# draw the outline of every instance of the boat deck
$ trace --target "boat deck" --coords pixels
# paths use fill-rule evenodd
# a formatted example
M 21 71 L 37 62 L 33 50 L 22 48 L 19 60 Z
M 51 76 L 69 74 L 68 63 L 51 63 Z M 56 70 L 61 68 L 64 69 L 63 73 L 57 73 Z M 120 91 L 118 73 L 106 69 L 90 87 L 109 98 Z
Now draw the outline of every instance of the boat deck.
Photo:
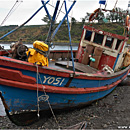
M 52 67 L 57 69 L 68 70 L 73 70 L 73 68 L 72 61 L 52 61 L 50 62 L 49 63 L 49 67 Z M 93 74 L 97 72 L 98 70 L 95 69 L 87 65 L 81 64 L 83 63 L 74 62 L 74 66 L 76 71 L 79 72 L 88 73 L 92 73 Z

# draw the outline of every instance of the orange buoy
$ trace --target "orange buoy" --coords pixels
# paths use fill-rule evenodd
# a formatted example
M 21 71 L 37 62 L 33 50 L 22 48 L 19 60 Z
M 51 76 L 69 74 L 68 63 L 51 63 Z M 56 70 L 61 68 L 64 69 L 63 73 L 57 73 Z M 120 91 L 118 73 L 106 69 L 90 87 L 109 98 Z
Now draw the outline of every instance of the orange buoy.
M 127 31 L 129 31 L 130 25 L 130 18 L 128 14 L 126 17 L 125 24 Z
M 90 15 L 89 20 L 90 21 L 94 20 L 98 15 L 100 8 L 97 9 Z

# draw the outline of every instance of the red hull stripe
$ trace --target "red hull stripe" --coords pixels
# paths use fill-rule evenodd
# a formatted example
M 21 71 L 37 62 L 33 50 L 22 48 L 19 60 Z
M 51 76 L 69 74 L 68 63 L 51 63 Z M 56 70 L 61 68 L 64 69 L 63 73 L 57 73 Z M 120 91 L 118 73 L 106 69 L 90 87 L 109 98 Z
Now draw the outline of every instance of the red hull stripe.
M 36 66 L 34 64 L 25 62 L 23 61 L 13 59 L 2 57 L 0 55 L 0 65 L 7 66 L 15 68 L 20 69 L 31 71 L 37 72 Z M 121 75 L 127 71 L 128 71 L 129 67 L 126 68 L 128 69 L 125 69 L 118 73 L 118 71 L 116 74 L 110 75 L 106 75 L 106 76 L 101 74 L 101 73 L 94 74 L 90 74 L 78 72 L 75 73 L 75 78 L 78 79 L 83 79 L 98 80 L 105 80 L 117 77 Z M 54 68 L 43 66 L 45 67 L 39 67 L 39 73 L 42 73 L 55 76 L 64 77 L 70 77 L 70 74 L 74 73 L 72 72 L 74 71 L 70 71 L 58 70 Z M 12 71 L 14 71 L 13 69 Z
M 24 75 L 19 71 L 17 70 L 13 70 L 5 68 L 0 67 L 0 78 L 2 78 L 14 81 L 14 82 L 17 81 L 27 83 L 35 84 L 36 83 L 36 79 L 32 77 Z
M 110 89 L 114 87 L 120 83 L 125 77 L 126 79 L 126 77 L 128 73 L 126 75 L 122 77 L 123 78 L 109 85 L 105 86 L 98 87 L 94 88 L 72 88 L 58 87 L 46 85 L 41 86 L 43 85 L 39 84 L 38 87 L 39 91 L 43 91 L 43 87 L 44 87 L 45 91 L 50 93 L 54 93 L 69 94 L 79 94 L 92 93 L 96 92 L 105 91 Z M 10 86 L 18 88 L 26 89 L 31 90 L 37 90 L 37 84 L 31 84 L 19 82 L 15 81 L 16 82 L 9 80 L 0 78 L 0 84 L 3 85 Z

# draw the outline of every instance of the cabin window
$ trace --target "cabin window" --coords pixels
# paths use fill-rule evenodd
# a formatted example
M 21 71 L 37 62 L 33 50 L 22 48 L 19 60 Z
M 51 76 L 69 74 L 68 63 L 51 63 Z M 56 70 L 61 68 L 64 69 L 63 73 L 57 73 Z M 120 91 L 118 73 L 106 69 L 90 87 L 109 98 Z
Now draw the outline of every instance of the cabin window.
M 117 42 L 115 49 L 118 50 L 119 46 L 122 41 L 118 39 Z
M 86 29 L 85 40 L 86 40 L 90 41 L 91 39 L 92 32 L 87 30 Z
M 113 45 L 114 38 L 111 37 L 107 37 L 105 45 L 107 47 L 112 48 L 112 43 Z
M 92 42 L 102 45 L 103 40 L 104 36 L 104 35 L 96 33 L 95 32 L 94 41 Z

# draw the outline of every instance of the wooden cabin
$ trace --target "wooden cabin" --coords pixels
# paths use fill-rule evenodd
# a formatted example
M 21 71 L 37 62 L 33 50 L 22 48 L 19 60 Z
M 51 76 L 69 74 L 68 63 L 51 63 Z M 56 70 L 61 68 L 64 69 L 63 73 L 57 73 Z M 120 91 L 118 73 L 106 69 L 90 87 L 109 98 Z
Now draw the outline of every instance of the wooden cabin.
M 108 66 L 115 71 L 122 67 L 122 62 L 124 59 L 124 54 L 128 51 L 128 47 L 126 47 L 126 41 L 129 39 L 126 37 L 99 30 L 89 26 L 84 26 L 84 28 L 82 34 L 81 39 L 78 50 L 77 54 L 76 59 L 79 59 L 78 62 L 83 64 L 88 65 L 96 69 L 101 70 L 106 66 Z M 91 57 L 96 60 L 95 61 L 95 62 L 92 61 L 90 57 Z

